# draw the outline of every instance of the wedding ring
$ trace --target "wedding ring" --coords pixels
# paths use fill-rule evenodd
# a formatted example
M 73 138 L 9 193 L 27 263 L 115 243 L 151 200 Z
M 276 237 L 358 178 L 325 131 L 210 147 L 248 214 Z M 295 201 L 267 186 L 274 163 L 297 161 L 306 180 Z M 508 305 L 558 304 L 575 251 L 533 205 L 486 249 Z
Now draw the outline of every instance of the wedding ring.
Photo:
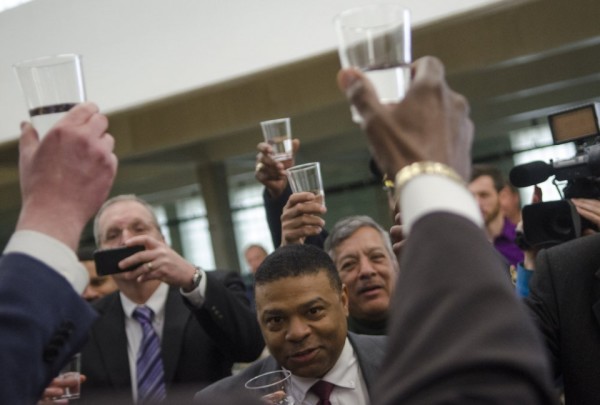
M 261 162 L 257 163 L 257 164 L 255 168 L 255 172 L 257 172 L 261 170 L 264 165 L 262 162 Z
M 151 262 L 147 262 L 146 265 L 149 271 L 153 270 L 152 269 L 152 264 Z

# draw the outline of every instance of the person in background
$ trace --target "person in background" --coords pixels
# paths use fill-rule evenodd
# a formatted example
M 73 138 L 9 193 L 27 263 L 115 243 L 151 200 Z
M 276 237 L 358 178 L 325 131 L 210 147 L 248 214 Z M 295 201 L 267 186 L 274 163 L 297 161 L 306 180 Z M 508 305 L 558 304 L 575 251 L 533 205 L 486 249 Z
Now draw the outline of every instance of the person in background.
M 348 329 L 356 333 L 374 335 L 386 333 L 391 298 L 393 294 L 399 268 L 397 260 L 392 247 L 389 234 L 376 222 L 368 216 L 351 216 L 338 221 L 334 226 L 325 242 L 324 248 L 334 262 L 342 281 L 348 290 L 349 315 L 348 320 Z
M 521 220 L 521 199 L 519 189 L 514 186 L 510 181 L 506 181 L 505 185 L 500 192 L 500 204 L 501 210 L 504 215 L 513 225 L 517 225 Z
M 249 270 L 251 274 L 255 274 L 258 268 L 262 262 L 268 254 L 266 250 L 262 245 L 256 244 L 250 244 L 245 248 L 244 252 L 244 256 L 246 260 Z
M 600 234 L 589 229 L 580 237 L 533 253 L 535 260 L 525 264 L 531 279 L 522 289 L 521 295 L 526 296 L 525 301 L 531 312 L 533 318 L 542 333 L 551 362 L 554 377 L 558 388 L 564 390 L 564 404 L 596 404 L 600 395 L 600 388 L 597 383 L 600 372 L 600 314 L 598 308 L 600 297 L 600 282 L 598 270 L 600 269 Z M 596 226 L 600 225 L 600 201 L 592 199 L 573 199 L 579 214 Z
M 271 355 L 251 365 L 236 375 L 220 381 L 199 392 L 194 398 L 201 403 L 207 403 L 210 395 L 226 393 L 241 389 L 248 380 L 266 372 L 284 369 L 291 371 L 292 386 L 289 393 L 293 393 L 296 403 L 316 403 L 319 399 L 317 386 L 329 385 L 331 402 L 318 402 L 328 403 L 362 405 L 371 403 L 369 398 L 378 375 L 378 369 L 384 355 L 385 337 L 357 335 L 347 331 L 348 296 L 332 260 L 323 250 L 314 246 L 294 244 L 280 247 L 267 257 L 258 270 L 255 277 L 255 291 L 259 324 Z
M 504 264 L 482 231 L 483 223 L 481 212 L 465 184 L 470 177 L 473 128 L 466 99 L 449 88 L 444 78 L 444 68 L 440 61 L 431 57 L 424 57 L 411 64 L 411 84 L 401 103 L 381 104 L 373 87 L 364 73 L 355 69 L 342 69 L 338 75 L 338 85 L 360 115 L 370 150 L 380 169 L 395 178 L 395 195 L 400 207 L 403 231 L 406 236 L 401 258 L 402 277 L 398 281 L 392 300 L 387 349 L 383 365 L 373 391 L 372 403 L 378 405 L 409 404 L 486 403 L 556 404 L 557 401 L 540 337 L 503 272 Z
M 246 286 L 246 292 L 252 308 L 255 309 L 254 286 L 254 275 L 262 262 L 268 254 L 265 248 L 259 244 L 249 244 L 244 250 L 244 255 L 249 271 L 243 278 Z
M 81 262 L 88 272 L 89 276 L 89 282 L 82 295 L 86 301 L 91 302 L 103 297 L 119 289 L 111 275 L 99 276 L 96 271 L 96 268 L 93 256 L 94 248 L 92 247 L 81 247 L 77 253 L 79 261 Z
M 369 216 L 350 216 L 337 222 L 325 240 L 324 249 L 334 261 L 343 283 L 347 286 L 349 293 L 349 306 L 348 329 L 355 333 L 376 335 L 386 333 L 389 306 L 399 268 L 397 259 L 392 247 L 389 234 Z M 282 219 L 282 245 L 303 244 L 308 234 L 319 234 L 325 222 L 320 216 L 324 209 L 311 192 L 302 192 L 291 195 L 283 210 Z
M 19 144 L 19 169 L 22 205 L 16 228 L 0 259 L 0 402 L 8 404 L 31 404 L 42 398 L 44 390 L 58 374 L 63 365 L 85 344 L 89 329 L 95 318 L 93 310 L 80 296 L 87 283 L 87 273 L 77 259 L 75 252 L 85 225 L 98 209 L 109 193 L 117 171 L 117 159 L 113 152 L 115 139 L 107 133 L 108 121 L 95 104 L 87 102 L 75 106 L 48 131 L 42 141 L 31 123 L 22 123 Z
M 475 197 L 477 201 L 485 222 L 485 227 L 488 239 L 506 260 L 509 266 L 516 266 L 519 262 L 523 261 L 524 256 L 522 251 L 515 242 L 516 236 L 516 225 L 511 222 L 504 214 L 501 209 L 500 199 L 500 194 L 505 186 L 505 182 L 501 172 L 497 168 L 486 165 L 474 165 L 468 186 L 469 189 Z
M 597 272 L 600 267 L 597 253 L 600 242 L 599 235 L 596 230 L 600 225 L 600 200 L 576 198 L 571 200 L 580 216 L 589 222 L 590 228 L 582 229 L 581 237 L 552 246 L 529 246 L 526 242 L 522 244 L 525 251 L 525 261 L 517 267 L 517 291 L 530 309 L 533 320 L 538 326 L 544 338 L 551 362 L 557 390 L 563 393 L 565 404 L 595 404 L 600 395 L 600 391 L 595 383 L 600 372 L 600 326 L 594 316 L 589 315 L 596 312 L 595 306 L 600 297 L 597 292 L 600 285 Z M 533 203 L 542 201 L 541 189 L 535 187 Z M 524 225 L 520 222 L 518 229 Z

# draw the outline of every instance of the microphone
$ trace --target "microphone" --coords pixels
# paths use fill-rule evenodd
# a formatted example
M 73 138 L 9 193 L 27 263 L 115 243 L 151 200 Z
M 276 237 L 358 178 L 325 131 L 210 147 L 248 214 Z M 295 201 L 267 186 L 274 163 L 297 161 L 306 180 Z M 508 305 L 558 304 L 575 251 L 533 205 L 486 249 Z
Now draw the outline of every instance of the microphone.
M 517 187 L 526 187 L 538 184 L 543 182 L 554 174 L 554 167 L 551 165 L 542 161 L 535 161 L 532 162 L 513 167 L 510 172 L 509 175 L 510 182 Z

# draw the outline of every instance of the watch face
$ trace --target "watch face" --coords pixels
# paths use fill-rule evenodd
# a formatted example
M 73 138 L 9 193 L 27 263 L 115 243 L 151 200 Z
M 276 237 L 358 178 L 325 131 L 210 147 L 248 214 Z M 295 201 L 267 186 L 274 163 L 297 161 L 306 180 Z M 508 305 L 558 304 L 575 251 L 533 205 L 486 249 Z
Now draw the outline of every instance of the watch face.
M 202 277 L 202 274 L 199 268 L 196 268 L 196 271 L 192 279 L 194 287 L 198 287 Z

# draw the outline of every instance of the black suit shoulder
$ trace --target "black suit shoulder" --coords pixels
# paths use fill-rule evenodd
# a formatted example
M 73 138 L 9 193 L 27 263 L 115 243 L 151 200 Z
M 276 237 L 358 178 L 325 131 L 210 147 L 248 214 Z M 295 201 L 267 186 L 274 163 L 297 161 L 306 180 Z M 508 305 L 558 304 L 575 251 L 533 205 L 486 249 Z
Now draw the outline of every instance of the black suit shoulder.
M 530 282 L 530 293 L 526 300 L 532 316 L 543 336 L 555 377 L 563 377 L 566 403 L 595 404 L 600 396 L 600 389 L 597 383 L 600 372 L 600 307 L 600 234 L 580 238 L 542 251 L 538 255 L 536 261 L 536 270 Z

